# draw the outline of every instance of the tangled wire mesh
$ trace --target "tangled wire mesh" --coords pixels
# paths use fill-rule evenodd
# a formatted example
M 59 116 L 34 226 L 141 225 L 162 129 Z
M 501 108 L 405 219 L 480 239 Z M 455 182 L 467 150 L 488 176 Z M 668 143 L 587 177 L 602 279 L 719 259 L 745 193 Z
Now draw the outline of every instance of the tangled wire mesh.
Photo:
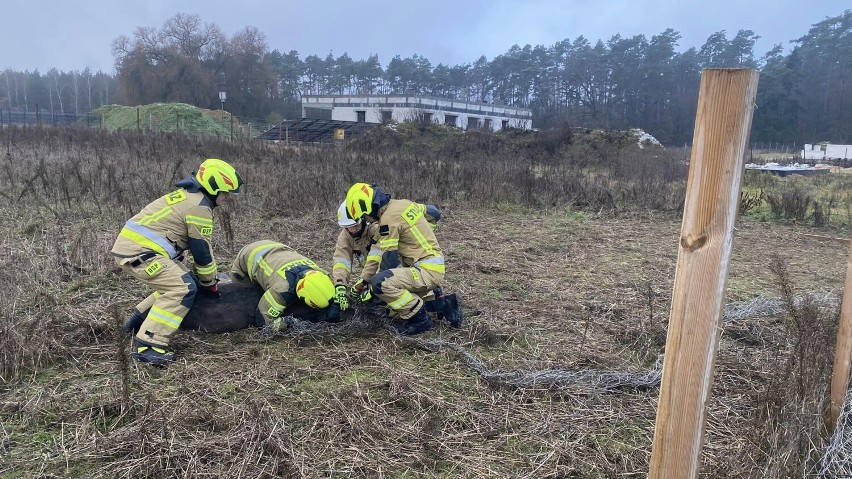
M 661 382 L 663 355 L 659 355 L 653 369 L 635 372 L 590 370 L 572 371 L 556 369 L 532 371 L 501 371 L 490 368 L 486 363 L 459 344 L 444 340 L 429 340 L 413 337 L 400 336 L 385 320 L 384 307 L 377 305 L 356 305 L 351 319 L 337 324 L 325 323 L 313 323 L 290 319 L 290 328 L 276 336 L 294 338 L 323 335 L 350 337 L 368 334 L 383 329 L 388 331 L 404 345 L 431 351 L 448 350 L 454 352 L 470 368 L 489 383 L 521 388 L 554 387 L 564 389 L 576 394 L 588 394 L 606 392 L 627 388 L 650 388 L 659 386 Z M 752 300 L 728 303 L 725 308 L 724 321 L 736 321 L 759 315 L 777 314 L 784 310 L 784 302 L 778 298 L 760 296 Z M 838 303 L 839 297 L 835 292 L 821 292 L 797 296 L 796 304 L 806 301 L 829 305 Z
M 785 302 L 780 298 L 764 296 L 759 296 L 751 300 L 728 303 L 725 308 L 723 318 L 725 322 L 732 321 L 736 321 L 760 315 L 773 315 L 782 313 L 786 307 Z M 806 302 L 819 306 L 832 306 L 838 304 L 840 300 L 839 295 L 834 292 L 830 291 L 828 292 L 821 292 L 799 295 L 794 298 L 794 305 L 799 306 Z
M 835 478 L 852 477 L 852 395 L 847 393 L 837 423 L 836 427 L 830 441 L 823 454 L 820 463 L 820 469 L 815 477 L 824 478 Z

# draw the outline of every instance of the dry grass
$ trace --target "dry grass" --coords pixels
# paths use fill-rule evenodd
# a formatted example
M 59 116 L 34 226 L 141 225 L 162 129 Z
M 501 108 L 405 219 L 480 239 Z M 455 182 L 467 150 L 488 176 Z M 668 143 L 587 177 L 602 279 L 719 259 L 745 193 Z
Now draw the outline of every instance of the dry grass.
M 554 196 L 556 179 L 569 177 L 554 162 L 552 178 L 512 177 L 524 165 L 501 162 L 475 169 L 474 158 L 460 158 L 461 173 L 433 160 L 336 151 L 202 143 L 177 137 L 102 136 L 82 139 L 73 131 L 4 130 L 1 154 L 8 186 L 0 202 L 0 281 L 7 286 L 0 322 L 0 477 L 644 477 L 647 471 L 658 390 L 654 388 L 622 388 L 596 392 L 554 384 L 518 387 L 483 379 L 453 348 L 424 348 L 375 326 L 350 334 L 317 333 L 263 342 L 253 330 L 215 336 L 181 331 L 174 341 L 181 360 L 165 371 L 128 363 L 126 342 L 116 326 L 144 293 L 128 276 L 117 274 L 107 253 L 122 222 L 207 155 L 233 160 L 250 184 L 233 207 L 217 212 L 216 252 L 224 267 L 242 245 L 259 238 L 279 239 L 328 267 L 335 235 L 334 210 L 349 182 L 371 177 L 403 196 L 434 199 L 446 212 L 438 233 L 450 266 L 445 289 L 461 293 L 468 321 L 462 330 L 437 329 L 422 338 L 459 345 L 493 371 L 645 371 L 652 368 L 663 345 L 681 219 L 671 212 L 571 210 L 570 194 Z M 707 477 L 762 477 L 787 449 L 757 442 L 755 421 L 761 396 L 792 352 L 785 316 L 762 316 L 727 324 L 719 353 L 701 471 Z M 738 226 L 729 278 L 729 300 L 747 300 L 759 295 L 781 296 L 769 257 L 776 252 L 785 266 L 792 292 L 836 290 L 841 287 L 846 251 L 837 245 L 801 237 L 802 226 L 761 223 L 745 218 Z M 816 445 L 822 436 L 810 421 L 801 432 Z M 518 196 L 500 202 L 502 192 L 517 187 Z M 389 165 L 407 170 L 398 177 L 382 169 Z M 546 202 L 535 196 L 535 184 L 545 188 Z M 504 183 L 486 184 L 501 173 Z M 416 190 L 406 186 L 421 177 Z

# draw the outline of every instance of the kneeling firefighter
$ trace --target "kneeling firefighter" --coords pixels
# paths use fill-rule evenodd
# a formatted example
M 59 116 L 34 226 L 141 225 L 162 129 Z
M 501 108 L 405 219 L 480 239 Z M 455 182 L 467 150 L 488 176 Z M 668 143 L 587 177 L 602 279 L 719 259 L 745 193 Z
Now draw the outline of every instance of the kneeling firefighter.
M 289 325 L 284 320 L 284 311 L 299 300 L 310 308 L 308 313 L 298 318 L 314 322 L 320 321 L 337 322 L 340 318 L 340 307 L 334 299 L 335 291 L 331 278 L 311 260 L 300 254 L 284 244 L 268 240 L 262 240 L 247 245 L 240 250 L 232 264 L 230 275 L 233 280 L 239 282 L 254 282 L 265 291 L 258 304 L 255 319 L 255 326 L 263 329 L 265 333 L 272 334 L 285 330 Z
M 381 254 L 378 271 L 369 281 L 370 292 L 387 304 L 390 313 L 403 321 L 394 326 L 400 334 L 409 335 L 418 334 L 432 328 L 432 320 L 429 311 L 443 314 L 453 327 L 459 327 L 464 319 L 457 296 L 453 294 L 432 299 L 433 291 L 439 290 L 443 283 L 445 270 L 444 258 L 432 227 L 427 219 L 425 206 L 408 200 L 393 199 L 375 185 L 356 183 L 347 192 L 345 204 L 348 217 L 356 221 L 361 220 L 378 227 L 378 242 Z

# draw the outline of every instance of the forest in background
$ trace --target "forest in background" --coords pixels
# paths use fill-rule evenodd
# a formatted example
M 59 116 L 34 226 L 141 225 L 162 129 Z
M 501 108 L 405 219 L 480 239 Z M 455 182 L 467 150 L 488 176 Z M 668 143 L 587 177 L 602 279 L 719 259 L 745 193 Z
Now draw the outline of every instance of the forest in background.
M 272 121 L 300 116 L 301 96 L 316 94 L 419 94 L 532 108 L 535 127 L 543 129 L 559 125 L 610 129 L 643 128 L 665 144 L 680 145 L 691 141 L 701 69 L 711 67 L 751 67 L 761 72 L 752 140 L 764 142 L 809 143 L 822 141 L 852 143 L 852 9 L 812 25 L 805 35 L 791 40 L 789 53 L 780 43 L 761 56 L 753 50 L 759 33 L 742 29 L 731 37 L 723 30 L 710 35 L 702 46 L 679 50 L 680 33 L 671 28 L 650 37 L 640 35 L 593 41 L 582 36 L 549 45 L 517 45 L 490 60 L 483 56 L 473 62 L 458 65 L 432 64 L 428 58 L 417 54 L 404 58 L 395 55 L 384 67 L 377 55 L 355 60 L 346 53 L 301 56 L 299 52 L 270 49 L 264 33 L 249 26 L 229 37 L 215 24 L 203 22 L 198 15 L 176 14 L 160 28 L 138 27 L 131 36 L 121 36 L 112 42 L 116 73 L 50 70 L 44 73 L 6 69 L 0 73 L 0 109 L 26 111 L 43 110 L 84 113 L 106 104 L 139 105 L 160 102 L 181 102 L 212 109 L 220 108 L 218 91 L 227 91 L 227 111 L 241 117 Z

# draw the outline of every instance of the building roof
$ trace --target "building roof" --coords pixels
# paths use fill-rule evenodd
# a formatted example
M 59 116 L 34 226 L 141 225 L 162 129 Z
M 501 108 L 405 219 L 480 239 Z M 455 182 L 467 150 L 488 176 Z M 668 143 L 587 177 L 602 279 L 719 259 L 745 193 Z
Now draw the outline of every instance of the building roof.
M 259 135 L 258 138 L 271 141 L 276 140 L 296 142 L 321 143 L 334 142 L 334 131 L 339 128 L 344 130 L 346 139 L 351 139 L 359 136 L 378 125 L 371 123 L 321 119 L 301 118 L 303 119 L 285 120 Z
M 400 108 L 417 108 L 421 109 L 503 117 L 507 117 L 530 120 L 532 116 L 532 109 L 502 104 L 460 100 L 412 94 L 370 95 L 340 95 L 329 94 L 325 95 L 302 95 L 302 107 L 308 107 L 315 105 L 330 105 L 334 107 L 357 107 Z

